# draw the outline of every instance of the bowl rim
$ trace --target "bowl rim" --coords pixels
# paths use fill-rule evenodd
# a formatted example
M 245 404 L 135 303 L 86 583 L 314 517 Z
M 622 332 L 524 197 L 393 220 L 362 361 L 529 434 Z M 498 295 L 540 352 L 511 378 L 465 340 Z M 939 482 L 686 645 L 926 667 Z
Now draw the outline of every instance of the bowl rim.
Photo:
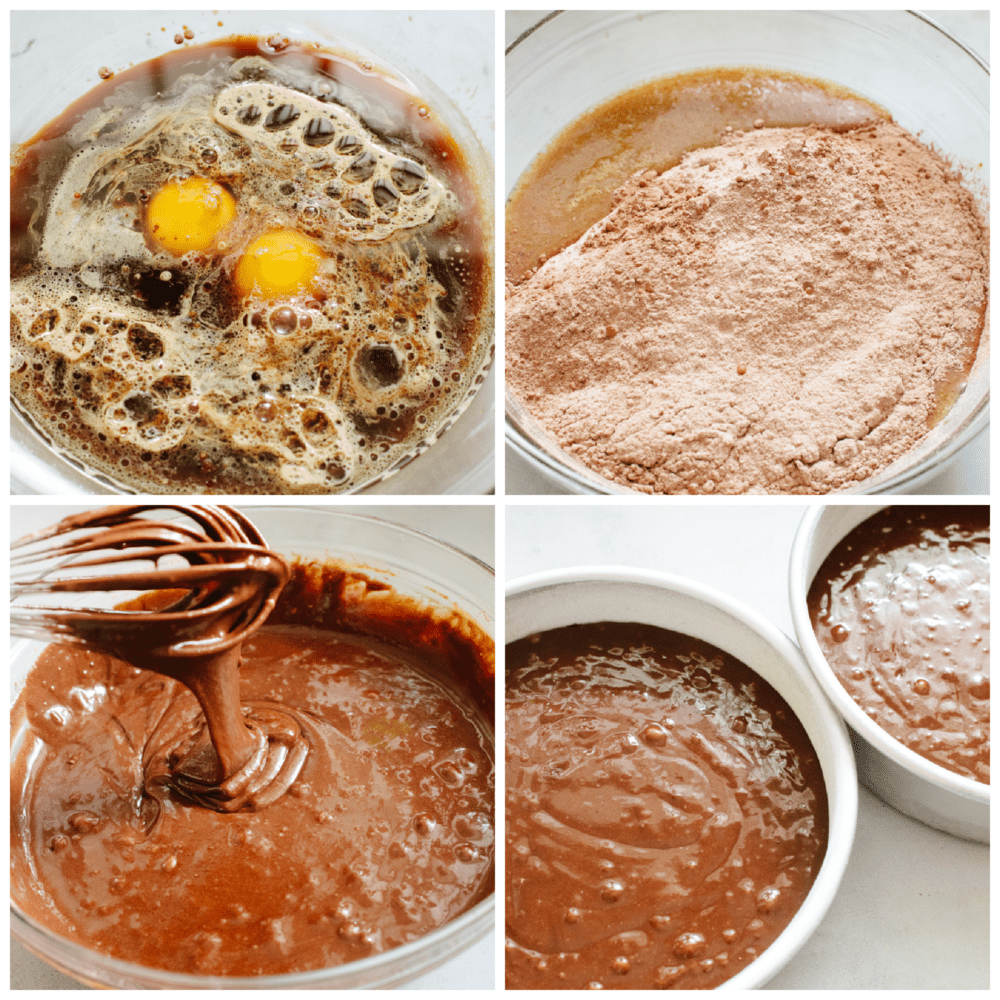
M 9 909 L 12 937 L 47 963 L 70 974 L 66 964 L 76 959 L 87 967 L 96 964 L 118 979 L 158 980 L 158 988 L 199 989 L 337 989 L 323 982 L 344 969 L 344 975 L 359 976 L 370 970 L 384 973 L 377 981 L 356 988 L 375 988 L 400 984 L 434 969 L 495 929 L 496 892 L 494 883 L 494 892 L 451 920 L 415 940 L 357 961 L 317 969 L 263 976 L 226 977 L 183 973 L 124 961 L 83 946 L 45 927 L 23 912 L 11 898 Z M 238 502 L 233 505 L 251 517 L 256 510 L 277 513 L 294 511 L 327 519 L 332 515 L 347 522 L 366 521 L 440 547 L 470 563 L 495 581 L 495 569 L 476 556 L 445 540 L 422 530 L 372 514 L 299 504 L 250 504 Z M 58 958 L 51 957 L 45 946 L 53 942 L 60 953 Z M 32 640 L 15 640 L 16 649 Z M 394 968 L 401 963 L 415 963 L 401 970 Z M 497 619 L 495 603 L 491 616 L 495 625 Z M 435 594 L 447 602 L 447 594 Z M 454 937 L 458 943 L 448 947 Z
M 495 569 L 480 558 L 452 543 L 428 532 L 389 519 L 384 512 L 380 515 L 338 509 L 336 505 L 330 505 L 282 504 L 263 503 L 259 504 L 248 504 L 238 497 L 236 502 L 229 505 L 241 510 L 252 518 L 253 511 L 283 512 L 289 510 L 304 511 L 324 517 L 332 515 L 347 519 L 373 522 L 436 544 L 472 562 L 495 578 Z
M 817 529 L 828 508 L 853 507 L 870 509 L 869 518 L 892 504 L 814 504 L 804 515 L 796 531 L 791 550 L 789 566 L 788 594 L 791 613 L 798 642 L 809 668 L 840 717 L 867 743 L 909 773 L 941 790 L 987 805 L 990 800 L 990 786 L 954 772 L 925 758 L 897 740 L 864 713 L 837 678 L 825 657 L 816 638 L 808 611 L 807 596 L 813 577 L 806 571 L 814 549 Z
M 950 32 L 936 20 L 917 10 L 903 10 L 895 12 L 911 15 L 926 23 L 931 27 L 944 35 L 962 49 L 989 75 L 989 64 L 981 56 Z M 570 10 L 553 10 L 524 30 L 504 49 L 504 56 L 508 55 L 521 43 L 547 23 L 561 15 L 575 12 Z M 643 11 L 637 10 L 636 13 L 655 13 L 652 11 Z M 659 11 L 656 13 L 670 13 L 670 11 Z
M 566 586 L 595 583 L 632 584 L 664 590 L 694 599 L 738 621 L 766 642 L 814 697 L 812 706 L 818 716 L 815 728 L 822 728 L 830 740 L 830 773 L 823 772 L 827 793 L 829 827 L 825 857 L 806 898 L 779 936 L 743 970 L 719 985 L 718 989 L 748 989 L 761 987 L 786 965 L 819 927 L 836 895 L 850 859 L 857 824 L 858 784 L 854 757 L 844 722 L 824 697 L 795 643 L 766 617 L 719 590 L 675 574 L 622 566 L 589 564 L 527 574 L 509 582 L 504 593 L 507 600 Z M 505 634 L 505 642 L 515 641 Z M 838 809 L 829 808 L 834 800 Z
M 505 384 L 504 440 L 507 445 L 539 472 L 576 494 L 646 496 L 642 492 L 605 479 L 597 473 L 583 467 L 575 468 L 573 459 L 560 448 L 556 453 L 551 453 L 530 429 L 511 417 L 511 401 L 517 403 L 515 410 L 523 410 L 523 406 L 512 397 Z M 918 463 L 867 489 L 848 488 L 830 495 L 885 495 L 916 488 L 948 463 L 990 424 L 990 387 L 987 382 L 986 390 L 978 404 L 954 430 L 950 437 L 942 441 Z M 934 19 L 919 11 L 909 10 L 887 11 L 892 15 L 909 15 L 922 22 L 959 48 L 990 78 L 990 64 Z M 546 25 L 560 17 L 601 12 L 593 10 L 554 10 L 542 17 L 519 35 L 504 50 L 505 58 Z M 691 13 L 685 10 L 636 10 L 603 11 L 613 17 Z M 989 322 L 988 314 L 979 349 L 985 349 L 984 361 L 989 362 Z M 771 10 L 758 13 L 777 15 L 790 11 Z M 839 13 L 866 14 L 865 9 Z M 808 14 L 824 14 L 823 10 L 808 10 Z M 746 12 L 730 11 L 727 13 L 745 16 Z
M 485 919 L 495 910 L 495 892 L 452 920 L 424 936 L 393 949 L 346 964 L 318 969 L 256 977 L 209 976 L 175 972 L 131 963 L 95 951 L 56 935 L 22 912 L 12 900 L 10 907 L 11 936 L 29 950 L 67 974 L 66 963 L 77 957 L 88 965 L 96 963 L 116 978 L 148 982 L 151 978 L 158 981 L 157 988 L 198 989 L 337 989 L 322 983 L 339 970 L 349 970 L 353 975 L 410 960 L 415 961 L 421 952 L 427 951 L 427 960 L 404 972 L 401 978 L 392 975 L 391 968 L 374 984 L 360 987 L 365 989 L 401 983 L 430 971 L 494 929 Z M 475 927 L 479 922 L 484 922 L 475 937 L 450 950 L 443 947 L 451 936 Z M 56 963 L 40 944 L 54 938 L 64 953 Z

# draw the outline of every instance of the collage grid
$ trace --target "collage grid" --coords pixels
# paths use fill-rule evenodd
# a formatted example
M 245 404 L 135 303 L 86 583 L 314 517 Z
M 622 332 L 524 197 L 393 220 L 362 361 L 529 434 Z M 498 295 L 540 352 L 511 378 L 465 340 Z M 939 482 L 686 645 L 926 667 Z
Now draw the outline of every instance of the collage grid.
M 482 620 L 496 640 L 520 638 L 505 609 L 504 593 L 514 580 L 596 566 L 596 574 L 667 574 L 722 594 L 793 643 L 796 639 L 795 596 L 789 582 L 798 531 L 827 498 L 763 495 L 652 498 L 623 490 L 616 496 L 583 486 L 498 411 L 504 383 L 504 211 L 516 178 L 517 149 L 504 122 L 511 89 L 503 69 L 513 50 L 552 10 L 451 10 L 272 14 L 293 38 L 338 36 L 354 45 L 365 73 L 375 76 L 369 56 L 429 87 L 432 99 L 452 103 L 483 159 L 469 170 L 494 200 L 485 206 L 486 257 L 496 270 L 496 304 L 482 313 L 495 328 L 495 360 L 481 379 L 461 386 L 471 403 L 445 419 L 440 439 L 396 475 L 366 490 L 324 497 L 217 495 L 208 502 L 230 505 L 252 517 L 255 506 L 268 506 L 279 522 L 328 511 L 372 517 L 431 536 L 482 563 L 494 577 L 495 608 Z M 769 989 L 984 989 L 989 985 L 989 844 L 951 835 L 908 817 L 859 784 L 856 823 L 842 874 L 826 902 L 813 902 L 815 928 L 802 934 L 766 981 Z M 128 68 L 114 56 L 123 36 L 142 29 L 143 41 L 127 60 L 128 65 L 235 31 L 255 32 L 262 12 L 99 12 L 78 14 L 81 32 L 95 31 L 93 51 L 67 38 L 63 11 L 10 11 L 11 146 L 25 142 L 74 98 L 103 78 Z M 163 495 L 117 488 L 112 478 L 51 446 L 33 430 L 31 414 L 16 399 L 9 418 L 10 532 L 11 541 L 127 492 L 161 503 Z M 412 972 L 385 984 L 406 990 L 502 991 L 505 965 L 504 891 L 508 860 L 497 838 L 494 928 L 471 931 L 458 948 L 443 940 L 437 953 L 415 961 Z M 986 411 L 960 449 L 905 490 L 929 505 L 989 503 L 991 451 Z M 34 952 L 38 939 L 24 936 L 22 918 L 12 910 L 11 989 L 99 989 L 105 982 L 74 967 L 58 970 Z M 411 343 L 390 333 L 377 344 L 390 352 L 366 373 L 359 353 L 350 357 L 360 389 L 381 405 L 389 382 L 416 365 Z M 923 11 L 971 53 L 989 71 L 989 11 Z M 86 86 L 55 96 L 39 92 L 32 76 L 46 45 L 66 47 L 65 78 L 87 80 Z M 12 702 L 23 683 L 24 649 L 10 633 Z M 498 712 L 494 782 L 502 789 L 506 772 L 503 715 Z M 12 325 L 21 301 L 18 240 L 12 236 Z M 311 404 L 312 426 L 325 426 L 335 409 Z M 12 340 L 11 370 L 27 365 L 20 340 Z M 386 406 L 357 422 L 357 429 L 386 420 Z M 462 274 L 461 246 L 440 250 Z M 148 246 L 148 209 L 140 209 L 136 226 Z M 388 126 L 390 155 L 402 157 L 400 136 Z M 495 830 L 504 827 L 504 796 L 496 795 Z M 863 507 L 866 497 L 842 496 L 833 505 Z M 265 315 L 262 328 L 272 344 L 281 334 Z M 519 96 L 528 110 L 550 95 Z M 383 190 L 399 198 L 386 165 Z M 348 528 L 335 544 L 354 543 Z M 307 302 L 315 317 L 326 307 Z M 323 451 L 309 438 L 310 455 Z M 504 694 L 497 669 L 496 696 Z M 193 493 L 179 499 L 205 502 Z M 334 982 L 312 988 L 341 988 Z

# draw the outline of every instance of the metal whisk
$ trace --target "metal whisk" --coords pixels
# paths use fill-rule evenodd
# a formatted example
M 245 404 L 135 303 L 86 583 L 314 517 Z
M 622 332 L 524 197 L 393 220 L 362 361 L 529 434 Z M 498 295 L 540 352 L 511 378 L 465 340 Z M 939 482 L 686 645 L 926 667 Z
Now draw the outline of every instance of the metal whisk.
M 259 626 L 268 615 L 288 577 L 288 567 L 282 557 L 268 550 L 263 537 L 245 516 L 226 506 L 168 504 L 115 506 L 68 517 L 52 527 L 21 538 L 11 545 L 11 634 L 33 639 L 80 645 L 116 655 L 136 647 L 160 657 L 201 657 L 231 648 Z M 140 597 L 122 605 L 122 595 L 165 590 L 155 602 Z M 96 593 L 119 596 L 106 598 L 103 606 L 92 602 Z M 143 516 L 156 511 L 162 516 Z

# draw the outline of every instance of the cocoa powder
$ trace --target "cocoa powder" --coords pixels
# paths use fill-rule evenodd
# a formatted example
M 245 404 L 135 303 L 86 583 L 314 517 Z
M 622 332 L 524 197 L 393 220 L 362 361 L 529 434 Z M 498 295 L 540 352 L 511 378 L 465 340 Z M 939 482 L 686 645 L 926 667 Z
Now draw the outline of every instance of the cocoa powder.
M 975 358 L 987 302 L 988 236 L 973 199 L 944 160 L 899 126 L 887 121 L 841 131 L 812 128 L 769 128 L 725 134 L 719 147 L 688 153 L 673 170 L 636 174 L 617 193 L 609 215 L 507 292 L 507 381 L 509 389 L 569 454 L 610 480 L 646 493 L 819 494 L 851 487 L 889 465 L 924 436 L 958 390 Z

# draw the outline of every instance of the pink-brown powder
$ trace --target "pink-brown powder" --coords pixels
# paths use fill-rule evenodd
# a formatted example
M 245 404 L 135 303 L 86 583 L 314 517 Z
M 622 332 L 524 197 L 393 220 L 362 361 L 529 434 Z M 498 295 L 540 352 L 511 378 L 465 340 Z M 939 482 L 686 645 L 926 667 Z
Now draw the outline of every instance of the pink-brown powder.
M 616 193 L 613 212 L 516 286 L 507 286 L 507 386 L 568 453 L 608 479 L 650 494 L 819 494 L 848 488 L 891 464 L 926 434 L 974 361 L 987 306 L 988 236 L 973 200 L 943 159 L 891 121 L 848 130 L 785 128 L 726 134 L 719 147 L 691 152 L 672 170 L 637 174 Z

